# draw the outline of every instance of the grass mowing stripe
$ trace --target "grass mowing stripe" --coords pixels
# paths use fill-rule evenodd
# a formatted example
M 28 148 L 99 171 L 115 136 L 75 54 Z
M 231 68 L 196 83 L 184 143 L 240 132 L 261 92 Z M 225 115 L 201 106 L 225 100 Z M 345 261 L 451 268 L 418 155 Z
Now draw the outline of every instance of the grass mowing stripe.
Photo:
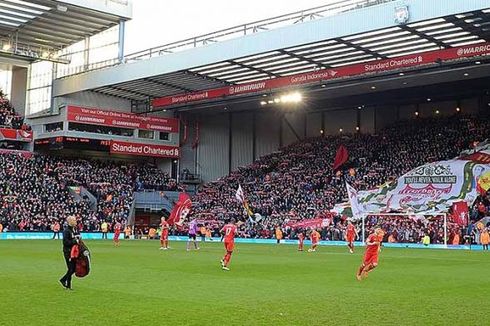
M 86 279 L 74 279 L 74 292 L 64 291 L 56 282 L 65 270 L 60 241 L 35 241 L 14 240 L 0 242 L 0 276 L 2 287 L 0 306 L 0 325 L 20 325 L 37 324 L 64 325 L 68 323 L 95 325 L 131 325 L 149 323 L 159 323 L 177 325 L 357 325 L 369 322 L 379 325 L 451 324 L 484 325 L 490 312 L 486 304 L 490 282 L 485 276 L 490 267 L 489 253 L 457 251 L 383 248 L 380 258 L 380 266 L 363 282 L 356 281 L 354 276 L 365 249 L 359 247 L 352 256 L 344 247 L 321 247 L 316 253 L 296 252 L 296 246 L 239 244 L 232 258 L 230 272 L 221 271 L 219 261 L 223 254 L 223 243 L 205 243 L 199 251 L 185 251 L 185 243 L 171 243 L 172 250 L 158 250 L 158 241 L 123 241 L 120 248 L 113 248 L 111 241 L 88 241 L 93 257 L 93 270 Z

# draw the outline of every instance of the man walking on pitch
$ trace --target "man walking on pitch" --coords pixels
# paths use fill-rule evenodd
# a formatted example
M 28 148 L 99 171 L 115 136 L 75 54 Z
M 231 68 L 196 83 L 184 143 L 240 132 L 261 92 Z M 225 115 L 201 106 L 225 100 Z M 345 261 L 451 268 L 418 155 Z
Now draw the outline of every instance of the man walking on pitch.
M 65 289 L 71 289 L 72 276 L 75 272 L 76 264 L 75 260 L 71 258 L 71 252 L 74 245 L 78 243 L 79 237 L 76 227 L 77 222 L 75 216 L 68 216 L 67 219 L 67 225 L 63 232 L 63 252 L 67 268 L 67 271 L 63 277 L 59 281 Z
M 191 250 L 190 249 L 190 242 L 193 241 L 195 249 L 198 250 L 200 249 L 197 243 L 196 236 L 197 238 L 197 232 L 198 228 L 196 219 L 193 219 L 189 224 L 188 238 L 187 245 L 187 251 Z
M 356 231 L 354 225 L 349 221 L 348 223 L 345 237 L 349 251 L 351 254 L 354 253 L 354 243 Z
M 168 241 L 169 225 L 167 221 L 166 222 L 165 217 L 162 217 L 161 220 L 161 225 L 160 223 L 161 229 L 160 243 L 161 245 L 160 250 L 165 250 L 169 249 L 168 245 Z
M 235 235 L 237 231 L 237 227 L 235 224 L 235 219 L 231 218 L 229 223 L 224 226 L 220 231 L 223 236 L 226 253 L 225 254 L 221 261 L 221 265 L 223 270 L 229 271 L 230 270 L 228 266 L 234 249 L 234 241 Z
M 382 240 L 383 232 L 381 228 L 376 228 L 373 233 L 369 235 L 366 241 L 366 249 L 364 257 L 363 262 L 359 268 L 356 276 L 359 281 L 367 277 L 369 272 L 376 268 L 378 264 L 378 258 L 379 254 L 380 244 Z

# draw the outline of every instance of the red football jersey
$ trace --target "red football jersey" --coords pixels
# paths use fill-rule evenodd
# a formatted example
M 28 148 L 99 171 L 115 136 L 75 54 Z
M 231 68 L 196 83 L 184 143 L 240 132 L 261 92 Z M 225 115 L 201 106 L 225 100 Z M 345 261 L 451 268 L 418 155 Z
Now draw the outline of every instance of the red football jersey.
M 373 253 L 378 253 L 379 247 L 379 238 L 376 234 L 372 233 L 374 234 L 370 234 L 367 239 L 366 242 L 378 242 L 378 244 L 371 245 L 367 245 L 367 247 L 366 252 Z
M 162 231 L 163 230 L 167 229 L 169 228 L 169 224 L 165 221 L 164 220 L 161 224 Z
M 354 225 L 351 224 L 347 226 L 347 236 L 350 237 L 354 237 L 355 233 L 355 229 Z
M 318 231 L 313 231 L 310 236 L 310 238 L 313 243 L 317 243 L 319 241 L 320 237 L 320 233 L 316 232 Z
M 235 225 L 231 224 L 227 224 L 222 228 L 222 232 L 224 232 L 224 240 L 228 242 L 229 241 L 234 241 L 235 233 L 236 235 L 237 228 Z

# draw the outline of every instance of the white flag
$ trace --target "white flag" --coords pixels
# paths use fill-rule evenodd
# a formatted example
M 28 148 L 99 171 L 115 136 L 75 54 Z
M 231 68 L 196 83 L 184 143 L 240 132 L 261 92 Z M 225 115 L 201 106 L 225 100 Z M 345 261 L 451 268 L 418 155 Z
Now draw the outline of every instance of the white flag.
M 235 196 L 238 201 L 242 204 L 243 204 L 245 200 L 245 196 L 242 188 L 240 184 L 236 192 Z
M 358 195 L 357 190 L 353 188 L 350 184 L 346 182 L 346 186 L 350 204 L 353 216 L 355 219 L 359 219 L 362 212 L 363 211 L 361 206 L 358 201 Z

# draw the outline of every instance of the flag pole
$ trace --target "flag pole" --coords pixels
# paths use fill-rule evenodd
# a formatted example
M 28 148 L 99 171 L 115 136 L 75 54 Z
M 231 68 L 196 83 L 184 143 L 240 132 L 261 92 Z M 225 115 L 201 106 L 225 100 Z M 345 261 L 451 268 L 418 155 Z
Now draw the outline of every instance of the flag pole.
M 447 246 L 447 213 L 444 213 L 444 245 Z
M 362 241 L 364 244 L 365 240 L 365 214 L 362 214 Z

